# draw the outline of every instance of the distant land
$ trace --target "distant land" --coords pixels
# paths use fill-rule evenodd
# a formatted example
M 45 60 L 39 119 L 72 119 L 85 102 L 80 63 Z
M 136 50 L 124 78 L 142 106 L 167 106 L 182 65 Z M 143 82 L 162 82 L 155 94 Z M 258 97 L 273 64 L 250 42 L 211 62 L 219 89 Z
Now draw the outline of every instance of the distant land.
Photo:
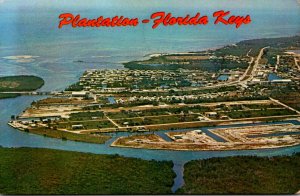
M 41 78 L 36 76 L 26 75 L 20 75 L 16 76 L 10 76 L 0 77 L 0 99 L 9 98 L 13 98 L 21 95 L 20 91 L 21 92 L 28 91 L 32 91 L 36 90 L 40 88 L 44 85 L 44 80 Z
M 195 69 L 199 69 L 203 71 L 216 72 L 224 69 L 247 68 L 248 64 L 248 58 L 252 56 L 257 56 L 262 48 L 267 46 L 271 48 L 269 53 L 268 58 L 270 64 L 276 63 L 276 58 L 272 58 L 277 55 L 274 53 L 281 53 L 288 49 L 294 49 L 300 47 L 300 35 L 290 37 L 268 38 L 247 40 L 241 41 L 235 44 L 227 45 L 223 47 L 216 49 L 202 51 L 196 52 L 161 54 L 150 55 L 150 58 L 146 60 L 140 60 L 132 61 L 124 63 L 125 68 L 131 69 L 148 70 L 167 70 L 188 69 L 192 70 Z M 229 57 L 237 57 L 235 59 Z M 224 58 L 226 56 L 229 58 Z

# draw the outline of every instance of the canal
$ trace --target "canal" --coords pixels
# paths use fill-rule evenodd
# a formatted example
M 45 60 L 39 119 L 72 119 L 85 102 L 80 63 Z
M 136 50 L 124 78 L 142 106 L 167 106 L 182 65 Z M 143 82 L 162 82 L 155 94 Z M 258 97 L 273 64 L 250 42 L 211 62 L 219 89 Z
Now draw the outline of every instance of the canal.
M 192 160 L 212 158 L 213 157 L 221 157 L 241 155 L 272 156 L 281 155 L 290 155 L 296 152 L 300 152 L 300 146 L 273 149 L 253 150 L 218 151 L 182 151 L 160 150 L 137 149 L 127 148 L 110 147 L 110 145 L 117 137 L 130 135 L 132 133 L 117 133 L 112 135 L 113 137 L 104 144 L 94 144 L 71 141 L 65 141 L 19 131 L 14 129 L 7 125 L 7 123 L 10 119 L 11 115 L 15 115 L 20 113 L 24 110 L 35 100 L 45 98 L 41 96 L 23 96 L 11 99 L 4 99 L 0 101 L 0 145 L 4 147 L 23 147 L 44 148 L 57 149 L 71 151 L 85 152 L 99 154 L 118 154 L 127 157 L 141 158 L 147 160 L 152 160 L 152 159 L 161 161 L 164 160 L 173 161 L 174 165 L 173 169 L 177 176 L 174 180 L 174 185 L 171 189 L 174 191 L 181 187 L 184 183 L 183 178 L 183 168 L 185 163 Z M 233 125 L 217 126 L 213 128 L 239 127 L 252 125 L 250 124 L 237 124 Z M 299 125 L 299 121 L 286 121 L 282 122 L 268 123 L 273 124 L 291 123 Z M 210 127 L 201 127 L 200 129 L 208 133 Z M 157 134 L 162 135 L 168 131 L 158 131 Z M 260 124 L 269 124 L 267 123 L 257 123 Z M 183 130 L 174 130 L 178 132 Z

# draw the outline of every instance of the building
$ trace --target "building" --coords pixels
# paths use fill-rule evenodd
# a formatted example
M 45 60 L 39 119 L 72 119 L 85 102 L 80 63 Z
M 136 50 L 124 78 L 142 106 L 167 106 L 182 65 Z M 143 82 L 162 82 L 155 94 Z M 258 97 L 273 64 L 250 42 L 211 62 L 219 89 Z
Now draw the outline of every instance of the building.
M 174 138 L 177 139 L 182 139 L 184 137 L 181 135 L 174 135 Z
M 88 92 L 86 91 L 76 91 L 72 92 L 72 97 L 83 97 L 84 98 L 88 96 Z
M 79 125 L 72 125 L 72 128 L 73 130 L 78 129 L 83 129 L 85 127 L 81 124 L 77 124 Z
M 217 112 L 205 112 L 205 116 L 208 117 L 217 117 Z
M 202 130 L 196 130 L 194 131 L 198 134 L 203 134 Z

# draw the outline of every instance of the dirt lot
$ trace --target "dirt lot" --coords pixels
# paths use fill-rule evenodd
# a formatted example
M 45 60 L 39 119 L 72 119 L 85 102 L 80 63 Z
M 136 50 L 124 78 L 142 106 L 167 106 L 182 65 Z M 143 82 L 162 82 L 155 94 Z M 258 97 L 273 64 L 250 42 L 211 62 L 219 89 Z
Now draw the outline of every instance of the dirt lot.
M 170 142 L 165 141 L 156 134 L 154 138 L 153 135 L 136 136 L 122 137 L 113 142 L 112 146 L 122 147 L 139 148 L 156 149 L 179 150 L 232 150 L 260 149 L 275 148 L 298 145 L 300 144 L 300 135 L 292 132 L 300 132 L 300 126 L 288 124 L 282 125 L 260 126 L 251 126 L 239 128 L 223 129 L 210 130 L 215 134 L 223 138 L 228 142 L 218 142 L 206 135 L 198 131 L 178 132 L 171 132 L 167 134 L 174 141 Z M 272 134 L 279 133 L 290 132 L 290 135 L 269 135 L 263 136 L 263 134 Z M 259 133 L 262 136 L 255 137 L 247 137 L 250 135 L 254 135 Z

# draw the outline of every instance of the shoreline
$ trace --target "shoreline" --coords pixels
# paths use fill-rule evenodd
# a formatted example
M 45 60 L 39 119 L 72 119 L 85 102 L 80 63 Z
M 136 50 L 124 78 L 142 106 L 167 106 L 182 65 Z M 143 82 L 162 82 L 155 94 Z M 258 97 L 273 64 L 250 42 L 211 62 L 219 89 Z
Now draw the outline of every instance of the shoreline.
M 223 151 L 221 152 L 230 151 L 250 151 L 261 150 L 276 149 L 280 149 L 292 147 L 300 146 L 300 143 L 296 144 L 293 144 L 284 146 L 272 147 L 268 147 L 252 149 L 219 149 L 215 150 L 209 149 L 203 149 L 199 150 L 195 149 L 181 149 L 163 148 L 147 148 L 136 146 L 129 146 L 114 144 L 115 140 L 110 146 L 112 147 L 123 148 L 141 149 L 152 150 L 161 150 L 175 151 L 184 151 L 189 152 L 187 151 L 194 152 L 198 152 L 202 151 L 209 152 L 214 152 Z
M 24 128 L 16 126 L 13 123 L 9 122 L 7 124 L 17 130 L 22 132 L 35 134 L 46 137 L 57 139 L 73 141 L 77 142 L 81 142 L 99 144 L 103 144 L 110 139 L 111 139 L 111 136 L 105 135 L 97 136 L 93 136 L 85 134 L 81 134 L 63 131 L 55 130 L 51 129 L 47 130 L 47 128 L 33 129 Z
M 248 125 L 236 127 L 206 128 L 204 132 L 200 127 L 198 132 L 194 128 L 193 130 L 171 131 L 164 133 L 171 141 L 167 140 L 159 134 L 154 133 L 146 135 L 123 136 L 116 139 L 110 146 L 113 147 L 147 149 L 159 150 L 182 151 L 229 151 L 252 150 L 273 149 L 291 147 L 300 145 L 299 130 L 300 126 L 292 123 L 283 123 L 277 124 Z M 220 142 L 205 131 L 208 131 L 212 134 L 221 138 L 225 141 Z M 257 132 L 262 132 L 262 137 L 248 137 L 257 134 Z M 275 135 L 281 133 L 291 133 L 286 135 Z M 221 135 L 216 131 L 219 131 L 223 131 Z M 266 134 L 271 136 L 264 137 Z

